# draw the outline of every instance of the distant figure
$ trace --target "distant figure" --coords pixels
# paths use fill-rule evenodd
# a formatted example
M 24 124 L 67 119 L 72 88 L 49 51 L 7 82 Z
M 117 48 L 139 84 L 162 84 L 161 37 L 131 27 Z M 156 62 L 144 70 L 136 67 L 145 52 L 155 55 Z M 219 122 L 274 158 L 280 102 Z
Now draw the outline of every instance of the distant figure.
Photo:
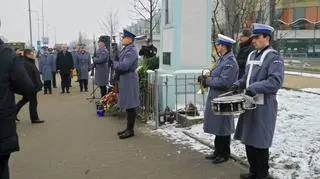
M 61 87 L 62 89 L 61 94 L 66 93 L 64 92 L 70 93 L 69 88 L 70 90 L 71 84 L 71 77 L 72 69 L 74 68 L 73 59 L 71 53 L 67 51 L 67 46 L 63 46 L 62 51 L 58 55 L 56 63 L 57 69 L 59 71 L 61 79 Z
M 111 61 L 119 61 L 119 53 L 120 53 L 118 49 L 118 44 L 116 43 L 112 43 L 111 47 L 110 58 Z M 119 79 L 114 79 L 118 77 L 118 74 L 116 74 L 116 70 L 114 69 L 112 65 L 110 67 L 111 72 L 110 73 L 111 77 L 110 78 L 111 81 L 109 82 L 113 85 L 115 85 L 115 84 L 118 80 Z
M 57 88 L 56 83 L 56 70 L 57 72 L 56 67 L 56 63 L 57 53 L 56 49 L 49 48 L 49 53 L 53 56 L 53 60 L 54 64 L 53 62 L 52 77 L 52 86 L 53 88 Z
M 76 46 L 75 46 L 71 49 L 73 49 L 71 52 L 71 53 L 73 60 L 73 64 L 76 64 L 76 55 L 78 54 L 79 50 L 79 48 L 78 50 Z M 71 72 L 71 79 L 73 79 L 73 75 Z M 79 79 L 77 79 L 76 82 L 79 82 Z M 71 85 L 70 86 L 71 88 Z
M 77 71 L 80 88 L 80 92 L 84 92 L 83 91 L 87 92 L 88 90 L 89 67 L 91 63 L 91 58 L 89 53 L 85 51 L 84 47 L 82 45 L 80 48 L 80 52 L 75 55 L 75 67 Z
M 157 52 L 157 48 L 153 45 L 151 39 L 147 39 L 146 41 L 146 45 L 142 46 L 141 50 L 139 51 L 139 55 L 148 58 L 156 56 Z
M 245 69 L 248 55 L 254 50 L 254 49 L 251 44 L 251 40 L 250 38 L 251 34 L 250 30 L 245 29 L 244 31 L 243 29 L 242 36 L 241 34 L 239 41 L 240 39 L 240 46 L 238 54 L 236 58 L 239 66 L 239 80 L 245 73 Z
M 48 50 L 47 47 L 44 51 L 43 55 L 40 56 L 39 63 L 39 70 L 42 76 L 42 78 L 44 82 L 44 95 L 46 95 L 49 91 L 49 94 L 52 94 L 52 89 L 51 82 L 53 78 L 52 75 L 52 71 L 53 71 L 55 67 L 54 66 L 54 59 L 53 55 L 50 55 Z
M 37 108 L 37 92 L 41 91 L 43 85 L 40 78 L 40 73 L 36 67 L 35 62 L 35 55 L 33 51 L 29 49 L 25 49 L 24 52 L 24 59 L 23 61 L 24 67 L 29 76 L 32 81 L 36 91 L 32 94 L 28 96 L 24 95 L 22 99 L 17 103 L 16 108 L 16 114 L 18 114 L 21 108 L 28 102 L 29 102 L 29 109 L 30 119 L 32 123 L 42 123 L 45 121 L 40 120 L 38 115 Z

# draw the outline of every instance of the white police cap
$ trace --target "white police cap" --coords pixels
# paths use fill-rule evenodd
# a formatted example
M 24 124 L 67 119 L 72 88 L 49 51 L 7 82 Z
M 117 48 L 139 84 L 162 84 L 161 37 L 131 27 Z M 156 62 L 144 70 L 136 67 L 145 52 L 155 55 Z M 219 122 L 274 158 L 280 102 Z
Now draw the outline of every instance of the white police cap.
M 218 38 L 216 44 L 221 45 L 232 46 L 236 41 L 231 38 L 221 34 L 218 34 Z
M 263 34 L 267 34 L 272 35 L 272 34 L 274 30 L 274 28 L 269 25 L 265 24 L 254 23 L 253 25 L 252 32 L 252 36 L 255 36 Z

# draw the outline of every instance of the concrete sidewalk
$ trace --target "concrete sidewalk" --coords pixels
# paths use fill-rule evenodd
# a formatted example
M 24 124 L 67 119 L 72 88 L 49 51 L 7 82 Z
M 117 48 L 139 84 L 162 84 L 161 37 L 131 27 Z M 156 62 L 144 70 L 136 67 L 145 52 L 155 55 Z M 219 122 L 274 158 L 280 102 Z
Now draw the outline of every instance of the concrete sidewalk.
M 121 119 L 109 117 L 100 118 L 96 117 L 94 103 L 89 103 L 85 98 L 91 93 L 80 93 L 75 83 L 70 94 L 59 95 L 59 89 L 55 89 L 53 96 L 47 95 L 39 94 L 39 113 L 40 117 L 46 123 L 37 125 L 29 123 L 28 108 L 26 105 L 19 115 L 21 122 L 17 124 L 20 137 L 21 151 L 12 155 L 11 165 L 11 175 L 12 179 L 128 179 L 213 179 L 217 178 L 222 179 L 228 179 L 239 178 L 239 173 L 247 170 L 232 161 L 219 165 L 214 165 L 209 161 L 205 160 L 202 154 L 169 143 L 156 136 L 148 136 L 148 134 L 142 133 L 137 129 L 136 133 L 136 137 L 126 140 L 119 140 L 116 133 L 125 126 L 125 121 Z M 145 127 L 141 125 L 136 128 Z M 178 149 L 181 153 L 177 153 Z

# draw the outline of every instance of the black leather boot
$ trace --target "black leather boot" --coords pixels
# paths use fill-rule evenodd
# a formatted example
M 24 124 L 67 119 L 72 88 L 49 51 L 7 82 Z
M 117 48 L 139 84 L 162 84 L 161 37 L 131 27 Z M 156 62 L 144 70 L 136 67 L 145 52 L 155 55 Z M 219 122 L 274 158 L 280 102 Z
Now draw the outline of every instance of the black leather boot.
M 242 173 L 244 174 L 240 174 L 240 179 L 254 179 L 257 177 L 252 173 Z
M 127 130 L 127 131 L 118 137 L 121 139 L 125 139 L 130 138 L 134 136 L 134 132 L 130 130 Z
M 216 152 L 211 153 L 213 154 L 207 155 L 206 154 L 205 159 L 209 160 L 213 160 L 218 156 Z

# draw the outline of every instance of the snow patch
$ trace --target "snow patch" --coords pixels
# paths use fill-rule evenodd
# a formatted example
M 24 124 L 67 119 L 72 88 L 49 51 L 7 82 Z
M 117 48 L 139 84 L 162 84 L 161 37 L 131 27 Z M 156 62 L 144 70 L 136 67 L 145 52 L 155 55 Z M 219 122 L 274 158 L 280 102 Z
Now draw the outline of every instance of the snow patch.
M 295 75 L 307 77 L 320 78 L 320 74 L 312 73 L 297 72 L 291 71 L 285 71 L 285 74 L 291 75 Z
M 280 90 L 278 94 L 278 115 L 274 138 L 272 147 L 270 149 L 270 173 L 277 178 L 285 179 L 308 178 L 320 178 L 320 122 L 319 118 L 320 114 L 320 99 L 318 95 L 294 91 Z M 195 125 L 189 128 L 176 128 L 174 124 L 164 126 L 153 132 L 161 135 L 175 144 L 179 144 L 187 146 L 194 150 L 196 150 L 206 154 L 212 152 L 210 148 L 201 144 L 183 133 L 185 130 L 214 145 L 214 135 L 207 134 L 203 132 L 203 124 Z M 231 152 L 237 156 L 246 160 L 245 149 L 244 145 L 239 141 L 232 140 L 231 145 Z

